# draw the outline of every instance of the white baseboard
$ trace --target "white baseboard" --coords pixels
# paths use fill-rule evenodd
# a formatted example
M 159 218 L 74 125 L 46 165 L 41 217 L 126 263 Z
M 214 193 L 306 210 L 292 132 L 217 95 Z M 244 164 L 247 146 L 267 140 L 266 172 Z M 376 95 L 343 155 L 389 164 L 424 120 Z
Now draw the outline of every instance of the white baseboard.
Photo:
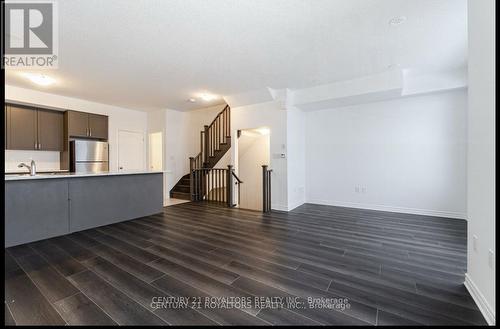
M 287 205 L 277 204 L 271 204 L 271 209 L 274 210 L 283 211 L 287 212 L 290 211 L 289 207 Z
M 336 201 L 328 200 L 314 199 L 310 199 L 305 202 L 309 203 L 325 205 L 354 208 L 374 210 L 393 212 L 413 214 L 422 215 L 451 218 L 460 219 L 466 219 L 466 214 L 464 213 L 453 212 L 422 209 L 414 208 L 398 207 L 383 205 L 364 204 L 358 203 Z
M 291 211 L 300 206 L 304 204 L 304 202 L 299 202 L 301 203 L 298 203 L 290 205 L 287 207 L 288 211 Z
M 482 293 L 479 290 L 468 274 L 466 272 L 465 277 L 465 282 L 464 284 L 467 289 L 484 317 L 486 321 L 489 325 L 495 325 L 495 311 L 489 304 Z

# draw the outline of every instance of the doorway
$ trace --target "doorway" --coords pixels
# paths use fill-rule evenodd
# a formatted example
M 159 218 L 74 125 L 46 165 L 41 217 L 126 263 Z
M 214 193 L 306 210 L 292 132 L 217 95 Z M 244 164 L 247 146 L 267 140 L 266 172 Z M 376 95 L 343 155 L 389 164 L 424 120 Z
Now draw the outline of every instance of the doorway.
M 140 171 L 145 170 L 145 164 L 144 133 L 142 132 L 123 130 L 119 130 L 118 135 L 118 167 L 119 171 Z
M 162 132 L 155 132 L 149 134 L 149 169 L 153 171 L 163 171 L 163 136 Z
M 262 165 L 269 165 L 270 159 L 270 129 L 266 127 L 241 130 L 239 134 L 237 151 L 238 165 L 238 176 L 243 182 L 240 186 L 240 208 L 253 210 L 262 211 Z

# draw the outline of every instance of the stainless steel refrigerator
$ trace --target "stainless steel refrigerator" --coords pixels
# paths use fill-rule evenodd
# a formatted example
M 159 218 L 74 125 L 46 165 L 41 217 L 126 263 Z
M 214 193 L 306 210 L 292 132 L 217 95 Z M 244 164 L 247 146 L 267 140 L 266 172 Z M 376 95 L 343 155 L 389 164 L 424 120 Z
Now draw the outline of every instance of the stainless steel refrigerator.
M 84 140 L 72 140 L 70 143 L 70 172 L 87 173 L 109 172 L 109 148 L 107 142 Z

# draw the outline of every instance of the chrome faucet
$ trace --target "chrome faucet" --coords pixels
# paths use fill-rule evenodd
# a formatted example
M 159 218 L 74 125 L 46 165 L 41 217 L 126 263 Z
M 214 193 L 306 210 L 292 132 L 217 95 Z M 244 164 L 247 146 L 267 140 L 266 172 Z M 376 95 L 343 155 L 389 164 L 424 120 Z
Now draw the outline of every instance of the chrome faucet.
M 36 164 L 34 160 L 31 160 L 31 164 L 30 166 L 24 163 L 20 163 L 18 166 L 18 168 L 26 167 L 30 172 L 30 176 L 35 176 L 36 174 Z

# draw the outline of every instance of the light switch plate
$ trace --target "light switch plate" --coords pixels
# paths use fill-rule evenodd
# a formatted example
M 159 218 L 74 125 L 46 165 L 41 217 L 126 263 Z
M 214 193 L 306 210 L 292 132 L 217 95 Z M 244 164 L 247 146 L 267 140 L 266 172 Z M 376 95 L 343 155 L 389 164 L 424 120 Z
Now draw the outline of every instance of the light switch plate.
M 474 236 L 473 234 L 472 241 L 473 250 L 476 252 L 478 251 L 478 238 L 475 234 Z
M 489 249 L 488 252 L 488 264 L 491 269 L 494 269 L 495 263 L 495 258 L 493 250 Z

